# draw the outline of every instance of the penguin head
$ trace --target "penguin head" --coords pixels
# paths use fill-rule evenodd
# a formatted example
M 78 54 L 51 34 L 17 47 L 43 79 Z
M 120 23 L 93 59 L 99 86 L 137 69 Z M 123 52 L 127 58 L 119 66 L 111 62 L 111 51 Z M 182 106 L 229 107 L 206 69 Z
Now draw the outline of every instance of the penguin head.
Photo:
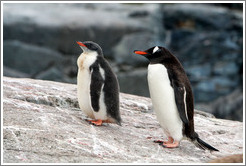
M 100 46 L 98 44 L 91 41 L 87 41 L 83 42 L 77 41 L 77 43 L 81 48 L 83 51 L 83 53 L 87 53 L 96 52 L 97 54 L 102 56 L 102 50 Z
M 134 53 L 137 54 L 141 55 L 148 59 L 151 62 L 157 62 L 163 59 L 168 58 L 171 54 L 166 48 L 159 46 L 155 46 L 153 47 L 152 47 L 144 51 L 135 50 Z

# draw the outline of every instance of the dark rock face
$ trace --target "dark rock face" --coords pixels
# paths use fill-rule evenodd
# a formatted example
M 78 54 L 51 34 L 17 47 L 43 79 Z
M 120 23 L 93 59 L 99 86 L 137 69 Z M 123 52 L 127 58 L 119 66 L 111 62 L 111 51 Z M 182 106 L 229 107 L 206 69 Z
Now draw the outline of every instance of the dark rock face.
M 147 79 L 141 79 L 147 77 L 147 72 L 145 68 L 143 69 L 138 69 L 131 72 L 121 72 L 118 74 L 119 84 L 121 85 L 128 84 L 128 87 L 127 87 L 123 86 L 120 87 L 120 91 L 125 93 L 129 93 L 133 94 L 138 93 L 142 96 L 149 96 L 149 92 L 142 86 L 147 84 Z M 130 87 L 132 87 L 129 89 L 127 88 Z
M 76 93 L 76 85 L 42 80 L 3 77 L 3 110 L 2 114 L 3 122 L 3 163 L 14 163 L 116 163 L 203 163 L 208 162 L 214 159 L 234 154 L 243 153 L 243 122 L 218 119 L 208 113 L 195 110 L 194 121 L 196 130 L 203 139 L 221 151 L 212 153 L 197 148 L 190 142 L 186 140 L 181 141 L 180 147 L 173 149 L 166 149 L 153 142 L 155 140 L 162 140 L 167 139 L 156 119 L 156 116 L 152 109 L 151 101 L 149 98 L 120 93 L 120 109 L 122 120 L 122 127 L 115 124 L 105 124 L 101 127 L 97 127 L 89 124 L 85 119 L 87 118 L 79 108 Z
M 4 49 L 3 52 L 4 56 L 3 63 L 6 66 L 15 70 L 17 70 L 23 73 L 29 74 L 32 78 L 39 74 L 40 70 L 41 71 L 47 70 L 51 66 L 55 65 L 55 63 L 59 64 L 59 62 L 62 58 L 62 55 L 55 51 L 47 48 L 36 46 L 37 45 L 26 44 L 22 42 L 16 41 L 5 41 L 3 44 Z
M 65 4 L 61 3 L 57 4 L 52 4 L 12 3 L 3 5 L 3 18 L 4 72 L 4 76 L 23 77 L 52 80 L 63 82 L 76 83 L 77 69 L 76 61 L 81 51 L 75 42 L 90 40 L 94 41 L 100 45 L 104 52 L 104 56 L 109 60 L 111 65 L 118 76 L 122 92 L 131 93 L 139 95 L 149 96 L 146 74 L 143 74 L 142 70 L 146 69 L 148 63 L 144 58 L 133 54 L 133 50 L 138 49 L 146 49 L 156 45 L 165 46 L 180 60 L 184 67 L 191 82 L 196 104 L 209 104 L 221 97 L 229 95 L 238 87 L 243 87 L 243 21 L 242 4 L 159 4 L 88 4 Z M 243 110 L 242 106 L 239 110 Z
M 243 121 L 243 101 L 242 103 L 243 98 L 242 89 L 238 88 L 237 89 L 232 92 L 232 93 L 224 97 L 222 97 L 211 103 L 210 107 L 214 109 L 213 113 L 216 117 L 221 118 L 221 117 L 224 118 L 228 119 L 235 120 Z
M 194 94 L 196 103 L 209 103 L 216 99 L 230 94 L 238 87 L 243 87 L 242 77 L 243 79 L 242 70 L 243 59 L 242 52 L 242 13 L 237 10 L 231 10 L 227 8 L 202 4 L 176 4 L 174 5 L 163 5 L 163 24 L 166 30 L 170 30 L 170 39 L 169 46 L 171 50 L 179 59 L 183 65 L 192 84 Z M 231 98 L 232 102 L 240 103 L 237 108 L 237 111 L 233 109 L 226 105 L 223 106 L 231 113 L 222 113 L 222 109 L 220 112 L 217 107 L 211 107 L 212 111 L 210 112 L 216 112 L 216 116 L 221 117 L 229 117 L 224 114 L 233 114 L 233 111 L 236 111 L 234 119 L 238 118 L 236 114 L 241 114 L 243 109 L 242 105 L 244 101 Z M 243 94 L 241 90 L 238 93 L 239 97 Z

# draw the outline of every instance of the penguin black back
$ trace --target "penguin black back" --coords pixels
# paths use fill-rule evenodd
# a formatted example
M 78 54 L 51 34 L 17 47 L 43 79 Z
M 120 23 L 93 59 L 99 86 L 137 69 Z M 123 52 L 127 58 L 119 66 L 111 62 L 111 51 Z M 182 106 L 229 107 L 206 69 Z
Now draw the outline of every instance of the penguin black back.
M 108 113 L 110 116 L 116 119 L 119 125 L 121 124 L 121 120 L 119 112 L 119 84 L 116 76 L 113 72 L 110 66 L 107 61 L 105 61 L 103 57 L 98 57 L 98 62 L 105 72 L 105 83 L 103 89 L 103 90 L 105 94 L 104 98 L 106 105 Z

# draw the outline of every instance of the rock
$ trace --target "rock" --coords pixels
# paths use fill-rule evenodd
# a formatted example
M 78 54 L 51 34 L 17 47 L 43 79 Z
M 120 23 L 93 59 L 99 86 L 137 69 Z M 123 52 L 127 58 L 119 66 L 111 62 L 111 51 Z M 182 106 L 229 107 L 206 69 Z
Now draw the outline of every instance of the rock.
M 108 4 L 52 4 L 48 3 L 36 4 L 29 4 L 5 4 L 3 9 L 4 15 L 3 19 L 4 25 L 4 40 L 9 39 L 17 39 L 26 42 L 31 42 L 34 44 L 48 47 L 59 51 L 64 54 L 79 54 L 80 50 L 77 46 L 76 41 L 84 41 L 89 40 L 97 42 L 103 49 L 106 56 L 111 56 L 111 48 L 117 44 L 123 36 L 134 32 L 151 31 L 148 26 L 135 18 L 130 17 L 129 14 L 134 11 L 144 9 L 148 12 L 152 10 L 151 5 L 137 5 L 130 8 L 126 5 L 116 4 L 108 6 Z
M 193 36 L 195 33 L 195 31 L 190 29 L 184 29 L 180 28 L 182 29 L 176 29 L 172 30 L 170 38 L 171 42 L 172 43 L 170 43 L 173 50 L 175 50 L 180 49 L 184 47 L 184 43 L 186 43 L 190 41 L 193 37 Z M 180 40 L 181 39 L 183 40 Z
M 204 80 L 206 81 L 200 82 L 194 87 L 193 86 L 194 99 L 197 104 L 198 101 L 198 103 L 202 101 L 204 102 L 208 102 L 216 99 L 217 97 L 218 99 L 218 94 L 213 92 L 217 91 L 216 90 L 215 84 L 208 80 Z
M 61 70 L 56 68 L 57 67 L 53 67 L 47 70 L 42 72 L 35 77 L 36 79 L 49 80 L 60 81 L 64 81 L 63 78 L 63 74 Z
M 222 7 L 203 4 L 194 4 L 181 3 L 177 4 L 170 5 L 163 4 L 163 15 L 165 27 L 168 29 L 185 28 L 190 29 L 209 30 L 213 30 L 232 29 L 237 28 L 241 26 L 242 22 L 241 23 L 242 13 L 240 12 L 230 12 L 230 10 Z
M 30 78 L 31 76 L 25 73 L 15 70 L 4 65 L 3 66 L 3 75 L 6 76 L 10 77 L 23 78 Z
M 228 62 L 222 61 L 224 62 L 217 62 L 214 67 L 214 74 L 219 75 L 224 75 L 222 74 L 230 75 L 234 75 L 238 73 L 239 71 L 239 69 L 236 63 L 234 62 Z
M 155 115 L 151 109 L 151 103 L 149 98 L 120 93 L 120 109 L 123 122 L 121 126 L 113 124 L 108 124 L 98 127 L 88 124 L 85 120 L 86 118 L 82 111 L 79 110 L 76 95 L 76 85 L 47 81 L 28 79 L 22 79 L 3 77 L 3 162 L 6 163 L 204 163 L 219 157 L 222 157 L 234 154 L 243 153 L 243 123 L 241 122 L 213 118 L 195 111 L 195 127 L 201 138 L 220 150 L 220 152 L 211 152 L 200 150 L 191 143 L 185 140 L 182 141 L 180 147 L 175 149 L 165 149 L 152 141 L 166 138 L 156 119 Z
M 196 65 L 198 66 L 187 67 L 186 72 L 189 77 L 190 80 L 191 78 L 191 81 L 197 82 L 205 79 L 209 78 L 209 77 L 211 73 L 211 65 L 207 63 L 208 64 Z
M 8 67 L 30 75 L 33 77 L 37 74 L 42 71 L 59 62 L 62 58 L 62 56 L 57 52 L 53 50 L 46 48 L 33 45 L 24 43 L 19 41 L 4 41 L 3 44 L 4 49 L 3 52 L 3 64 Z
M 223 157 L 216 159 L 210 161 L 209 163 L 243 163 L 243 154 L 234 154 L 236 155 L 232 155 L 224 157 Z
M 231 81 L 231 79 L 224 77 L 220 76 L 216 76 L 218 77 L 213 77 L 203 81 L 200 81 L 194 88 L 195 98 L 197 102 L 202 102 L 200 101 L 207 102 L 212 101 L 217 98 L 228 94 L 235 88 L 238 83 L 239 80 L 237 80 Z M 218 93 L 213 93 L 216 92 Z
M 117 77 L 120 85 L 123 85 L 121 86 L 120 87 L 120 91 L 125 93 L 136 94 L 140 96 L 149 96 L 149 92 L 145 90 L 147 89 L 148 91 L 147 75 L 147 71 L 144 67 L 144 69 L 133 70 L 135 71 L 130 70 L 126 72 L 121 72 L 116 75 L 118 75 Z
M 213 113 L 216 117 L 220 118 L 222 117 L 227 119 L 243 121 L 243 91 L 241 88 L 237 88 L 231 93 L 216 100 L 210 104 L 209 104 L 212 109 L 213 109 Z
M 210 5 L 224 6 L 231 9 L 240 10 L 242 11 L 243 9 L 243 3 L 214 3 Z
M 149 15 L 149 12 L 147 11 L 135 11 L 131 13 L 130 12 L 129 17 L 145 17 Z
M 145 50 L 148 48 L 153 47 L 153 37 L 151 33 L 135 33 L 133 34 L 132 34 L 124 36 L 117 46 L 113 48 L 114 61 L 118 64 L 131 65 L 135 67 L 143 66 L 147 66 L 148 62 L 146 59 L 141 56 L 134 54 L 134 50 Z

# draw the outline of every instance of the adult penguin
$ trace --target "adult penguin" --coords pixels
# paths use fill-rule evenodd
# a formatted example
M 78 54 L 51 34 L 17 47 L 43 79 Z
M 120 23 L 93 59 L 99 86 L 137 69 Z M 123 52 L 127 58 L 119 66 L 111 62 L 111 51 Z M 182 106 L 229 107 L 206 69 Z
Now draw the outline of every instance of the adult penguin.
M 168 137 L 168 141 L 163 141 L 163 146 L 169 148 L 174 148 L 179 146 L 179 142 L 184 138 L 185 138 L 191 141 L 198 147 L 205 150 L 206 149 L 213 151 L 219 151 L 213 147 L 200 139 L 198 135 L 194 129 L 194 107 L 193 96 L 190 82 L 181 64 L 177 58 L 165 48 L 160 46 L 156 46 L 144 51 L 134 51 L 134 53 L 139 54 L 143 56 L 149 60 L 148 71 L 148 82 L 150 94 L 154 109 L 158 120 L 161 126 Z

